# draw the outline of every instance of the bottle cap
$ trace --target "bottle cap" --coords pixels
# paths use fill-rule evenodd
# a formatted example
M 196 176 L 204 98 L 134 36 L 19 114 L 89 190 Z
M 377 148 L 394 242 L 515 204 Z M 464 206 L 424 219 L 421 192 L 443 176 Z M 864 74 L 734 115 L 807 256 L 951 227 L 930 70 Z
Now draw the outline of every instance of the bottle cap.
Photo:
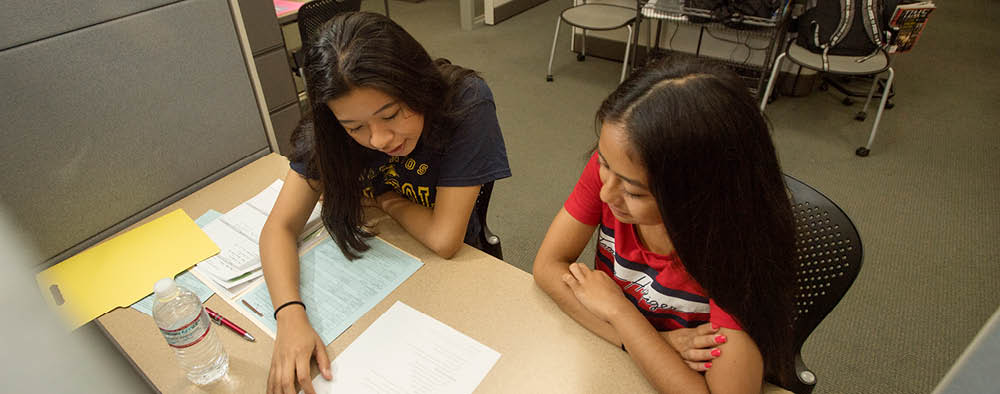
M 154 284 L 154 293 L 159 297 L 163 297 L 171 295 L 177 291 L 177 286 L 173 279 L 169 278 L 165 278 L 158 281 Z

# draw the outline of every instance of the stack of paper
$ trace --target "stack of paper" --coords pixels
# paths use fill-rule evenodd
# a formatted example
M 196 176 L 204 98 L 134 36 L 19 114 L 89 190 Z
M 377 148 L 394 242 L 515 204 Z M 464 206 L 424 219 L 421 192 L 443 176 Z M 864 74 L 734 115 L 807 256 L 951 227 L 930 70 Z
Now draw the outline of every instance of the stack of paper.
M 312 381 L 316 393 L 422 393 L 467 394 L 473 392 L 500 358 L 500 353 L 443 323 L 398 301 L 373 323 L 330 364 L 334 379 L 327 381 L 321 374 Z
M 220 253 L 199 263 L 192 271 L 215 288 L 216 292 L 225 297 L 232 299 L 241 294 L 262 278 L 262 274 L 259 250 L 260 233 L 283 184 L 281 180 L 276 181 L 252 198 L 204 226 L 203 231 L 220 247 Z M 322 223 L 319 219 L 320 205 L 317 204 L 307 222 L 307 231 L 312 232 L 317 223 Z

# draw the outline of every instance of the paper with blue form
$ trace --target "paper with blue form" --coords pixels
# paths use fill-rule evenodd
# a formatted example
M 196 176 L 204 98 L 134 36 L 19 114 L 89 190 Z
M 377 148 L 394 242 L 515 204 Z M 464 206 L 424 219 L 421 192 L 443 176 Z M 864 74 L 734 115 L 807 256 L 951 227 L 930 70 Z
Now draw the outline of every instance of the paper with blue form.
M 307 313 L 311 324 L 323 341 L 327 345 L 383 299 L 422 266 L 422 262 L 379 238 L 368 239 L 370 249 L 362 253 L 361 258 L 351 261 L 347 259 L 333 241 L 328 237 L 300 256 L 300 295 L 307 308 Z M 276 322 L 270 312 L 274 309 L 265 283 L 261 283 L 231 303 L 238 308 L 265 332 L 274 338 L 276 330 Z M 247 307 L 246 303 L 252 305 L 261 315 Z

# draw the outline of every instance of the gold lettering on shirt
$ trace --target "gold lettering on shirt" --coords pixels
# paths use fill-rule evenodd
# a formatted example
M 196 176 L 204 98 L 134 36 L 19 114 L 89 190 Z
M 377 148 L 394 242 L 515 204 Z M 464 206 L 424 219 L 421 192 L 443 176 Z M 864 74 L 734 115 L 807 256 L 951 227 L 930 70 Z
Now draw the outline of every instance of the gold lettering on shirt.
M 429 198 L 430 192 L 430 188 L 425 186 L 417 187 L 417 192 L 419 199 L 419 203 L 424 206 L 431 208 L 433 205 L 430 203 Z
M 420 175 L 424 175 L 428 169 L 428 165 L 426 164 L 421 164 L 418 168 L 417 170 L 417 174 Z
M 387 164 L 380 167 L 379 170 L 380 171 L 384 173 L 386 177 L 396 178 L 400 177 L 399 176 L 395 168 L 395 165 L 391 164 Z
M 409 183 L 404 183 L 401 189 L 401 193 L 407 198 L 412 201 L 416 202 L 417 200 L 413 185 Z

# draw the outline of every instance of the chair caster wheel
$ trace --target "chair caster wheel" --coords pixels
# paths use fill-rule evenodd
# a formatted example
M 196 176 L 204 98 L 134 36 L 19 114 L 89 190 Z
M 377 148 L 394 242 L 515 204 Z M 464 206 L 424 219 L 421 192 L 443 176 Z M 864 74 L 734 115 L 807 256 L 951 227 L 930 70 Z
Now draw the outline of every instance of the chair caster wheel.
M 830 88 L 829 87 L 828 83 L 824 82 L 820 84 L 818 88 L 821 91 L 826 91 Z
M 859 121 L 863 121 L 865 120 L 867 115 L 866 112 L 862 111 L 859 111 L 855 116 L 855 120 Z
M 887 101 L 884 108 L 887 109 L 892 109 L 894 107 L 894 103 L 890 102 L 892 101 Z
M 868 156 L 870 152 L 868 148 L 863 147 L 859 147 L 856 151 L 856 155 L 862 157 L 866 157 Z
M 850 98 L 849 97 L 845 97 L 842 101 L 842 104 L 846 106 L 850 106 L 853 105 L 854 101 Z
M 587 57 L 583 54 L 577 54 L 577 61 L 581 62 L 585 60 L 586 58 Z
M 553 80 L 553 76 L 551 75 L 547 75 L 546 77 L 546 81 L 548 82 L 552 82 Z

